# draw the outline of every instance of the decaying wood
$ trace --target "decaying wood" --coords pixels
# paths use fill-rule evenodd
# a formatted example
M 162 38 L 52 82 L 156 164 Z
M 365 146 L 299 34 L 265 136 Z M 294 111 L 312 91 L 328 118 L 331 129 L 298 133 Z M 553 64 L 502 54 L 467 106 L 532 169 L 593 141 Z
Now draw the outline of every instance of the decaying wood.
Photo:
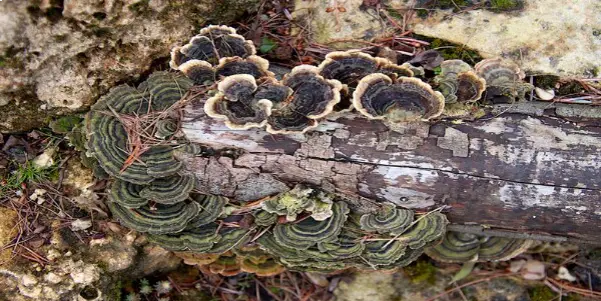
M 493 118 L 464 123 L 440 122 L 434 124 L 420 123 L 393 130 L 380 122 L 368 120 L 353 113 L 346 113 L 323 122 L 317 130 L 303 135 L 270 135 L 262 129 L 239 131 L 227 129 L 222 122 L 204 116 L 201 103 L 188 106 L 183 124 L 184 133 L 190 141 L 223 150 L 219 155 L 186 158 L 188 168 L 198 175 L 201 190 L 243 200 L 254 200 L 283 191 L 295 183 L 313 184 L 346 197 L 357 210 L 369 210 L 377 202 L 387 201 L 406 207 L 426 210 L 446 205 L 448 218 L 453 224 L 477 225 L 481 228 L 521 233 L 525 235 L 556 235 L 555 241 L 566 238 L 595 242 L 601 229 L 601 128 L 592 123 L 579 123 L 559 117 L 556 112 L 561 108 L 532 103 L 534 114 L 506 113 Z

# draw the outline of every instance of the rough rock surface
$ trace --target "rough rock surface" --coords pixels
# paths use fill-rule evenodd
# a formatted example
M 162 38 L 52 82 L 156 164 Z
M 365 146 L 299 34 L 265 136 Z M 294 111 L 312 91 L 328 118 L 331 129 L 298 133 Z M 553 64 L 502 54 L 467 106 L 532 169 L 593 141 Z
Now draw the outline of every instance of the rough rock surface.
M 255 10 L 258 0 L 235 1 L 149 0 L 66 0 L 62 1 L 44 0 L 4 0 L 0 6 L 0 95 L 0 132 L 26 130 L 43 124 L 53 115 L 84 109 L 116 83 L 135 83 L 142 74 L 168 56 L 171 47 L 188 39 L 205 23 L 230 22 L 242 12 Z
M 474 49 L 484 58 L 501 56 L 514 61 L 520 65 L 523 70 L 530 73 L 545 73 L 566 76 L 594 76 L 601 72 L 601 63 L 598 59 L 601 55 L 601 4 L 597 1 L 526 0 L 523 10 L 503 12 L 481 9 L 470 10 L 460 13 L 455 13 L 449 10 L 430 11 L 429 17 L 425 19 L 415 16 L 411 20 L 410 27 L 415 33 L 446 40 Z M 363 43 L 349 42 L 348 39 L 369 40 L 383 34 L 387 28 L 393 29 L 391 25 L 386 25 L 387 19 L 386 14 L 395 10 L 401 14 L 415 5 L 415 0 L 395 0 L 379 1 L 380 11 L 377 5 L 369 7 L 366 3 L 379 3 L 377 1 L 348 0 L 344 1 L 308 1 L 296 0 L 297 9 L 293 16 L 309 25 L 312 41 L 324 44 L 331 44 L 336 41 L 347 40 L 343 45 L 337 42 L 336 47 L 364 47 Z M 336 7 L 344 7 L 344 11 L 339 11 Z M 402 24 L 402 20 L 397 20 L 397 24 Z
M 415 18 L 414 31 L 419 34 L 440 38 L 475 49 L 484 57 L 503 57 L 514 60 L 526 71 L 532 73 L 547 73 L 561 75 L 592 76 L 600 72 L 601 63 L 598 59 L 601 55 L 601 3 L 594 1 L 529 0 L 522 11 L 507 13 L 498 13 L 486 10 L 472 10 L 450 17 L 451 11 L 440 11 L 425 20 Z
M 61 229 L 57 223 L 51 239 L 52 244 L 42 250 L 38 250 L 41 256 L 48 259 L 48 263 L 44 266 L 17 258 L 10 265 L 0 268 L 0 300 L 53 300 L 119 300 L 118 296 L 120 291 L 119 284 L 121 279 L 135 279 L 159 271 L 167 272 L 176 269 L 182 261 L 171 253 L 156 246 L 149 245 L 145 238 L 132 232 L 127 233 L 115 224 L 106 226 L 117 232 L 108 231 L 109 235 L 103 238 L 93 239 L 88 243 L 84 243 L 72 232 L 66 228 Z
M 453 301 L 474 300 L 521 301 L 530 300 L 526 289 L 528 284 L 516 277 L 500 277 L 472 285 L 462 290 L 462 295 L 456 293 L 440 297 L 441 293 L 453 287 L 450 282 L 454 274 L 453 270 L 447 270 L 432 265 L 426 261 L 417 261 L 402 271 L 394 273 L 373 272 L 369 273 L 362 272 L 353 274 L 352 278 L 341 281 L 334 292 L 337 301 L 386 301 L 390 300 L 407 301 L 443 300 Z M 482 276 L 469 276 L 464 282 L 482 278 Z M 460 266 L 456 265 L 457 271 Z
M 378 16 L 378 12 L 373 8 L 365 5 L 363 0 L 321 1 L 313 1 L 295 0 L 295 9 L 292 14 L 295 20 L 299 20 L 306 25 L 302 28 L 309 30 L 312 41 L 319 43 L 332 44 L 330 43 L 337 42 L 334 46 L 341 48 L 356 48 L 358 44 L 348 41 L 353 39 L 362 40 L 368 40 L 385 34 L 387 27 L 383 20 Z
M 8 244 L 13 238 L 17 233 L 17 229 L 16 225 L 17 219 L 17 213 L 13 210 L 6 208 L 0 207 L 0 247 Z M 0 252 L 0 267 L 6 262 L 10 260 L 11 254 L 11 249 L 7 249 Z

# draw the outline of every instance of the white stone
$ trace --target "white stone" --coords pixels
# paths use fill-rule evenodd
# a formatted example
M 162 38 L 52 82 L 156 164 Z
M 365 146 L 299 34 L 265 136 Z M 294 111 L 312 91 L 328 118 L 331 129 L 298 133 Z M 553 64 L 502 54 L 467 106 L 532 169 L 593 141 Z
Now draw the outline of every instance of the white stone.
M 568 269 L 563 266 L 560 266 L 558 270 L 558 272 L 557 277 L 562 280 L 566 280 L 572 282 L 576 281 L 578 279 L 570 273 Z
M 535 92 L 538 98 L 542 100 L 552 100 L 555 96 L 555 91 L 552 89 L 545 90 L 541 88 L 537 87 L 535 87 Z
M 32 162 L 34 166 L 38 168 L 43 169 L 51 167 L 54 163 L 54 161 L 53 157 L 57 149 L 53 148 L 48 148 L 41 154 L 36 157 Z
M 21 284 L 22 284 L 27 287 L 32 286 L 38 283 L 38 281 L 36 277 L 30 274 L 26 274 L 21 276 Z
M 92 222 L 91 220 L 77 219 L 71 222 L 71 230 L 74 231 L 81 231 L 89 228 L 92 226 Z

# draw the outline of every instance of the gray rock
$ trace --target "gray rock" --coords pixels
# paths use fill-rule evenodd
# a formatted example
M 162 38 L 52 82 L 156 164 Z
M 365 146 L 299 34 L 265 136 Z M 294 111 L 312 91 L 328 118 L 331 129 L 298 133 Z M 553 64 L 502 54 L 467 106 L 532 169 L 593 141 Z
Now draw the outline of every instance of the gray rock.
M 502 57 L 513 60 L 525 71 L 531 73 L 545 73 L 566 76 L 590 76 L 600 71 L 601 63 L 598 59 L 601 55 L 601 18 L 601 6 L 595 1 L 528 0 L 522 11 L 516 12 L 500 13 L 487 10 L 472 10 L 448 17 L 453 12 L 447 11 L 439 11 L 426 19 L 414 18 L 413 28 L 416 33 L 447 40 L 476 50 L 484 57 Z
M 0 6 L 0 95 L 0 132 L 8 132 L 26 130 L 42 125 L 52 116 L 83 110 L 118 82 L 134 83 L 140 80 L 141 75 L 149 70 L 154 63 L 163 63 L 163 59 L 167 58 L 171 47 L 189 40 L 205 22 L 230 22 L 242 12 L 256 10 L 258 0 L 232 1 L 205 1 L 183 0 L 176 1 L 154 0 L 65 0 L 62 7 L 54 6 L 52 1 L 28 1 L 4 0 Z

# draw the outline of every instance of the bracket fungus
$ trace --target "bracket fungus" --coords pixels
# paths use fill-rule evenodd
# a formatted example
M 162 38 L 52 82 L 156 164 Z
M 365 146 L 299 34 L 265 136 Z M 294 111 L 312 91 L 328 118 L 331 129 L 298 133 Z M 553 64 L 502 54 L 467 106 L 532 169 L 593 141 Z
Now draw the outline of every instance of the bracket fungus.
M 139 192 L 139 196 L 157 203 L 164 204 L 174 204 L 186 200 L 195 185 L 195 178 L 190 175 L 175 175 L 155 180 L 143 188 Z
M 268 212 L 269 211 L 260 210 L 260 211 L 254 214 L 254 223 L 259 226 L 263 227 L 267 227 L 272 225 L 276 223 L 278 219 L 278 215 L 277 214 Z
M 176 252 L 189 263 L 197 263 L 205 270 L 231 276 L 244 271 L 263 276 L 274 275 L 285 270 L 332 272 L 350 268 L 388 270 L 407 265 L 425 251 L 434 258 L 439 257 L 445 260 L 502 260 L 516 255 L 530 245 L 529 241 L 465 236 L 451 232 L 445 236 L 442 244 L 434 246 L 442 240 L 448 221 L 442 213 L 435 211 L 422 215 L 385 203 L 373 212 L 357 212 L 339 195 L 301 184 L 270 198 L 248 203 L 218 195 L 205 195 L 193 190 L 198 180 L 176 159 L 186 155 L 209 154 L 207 146 L 187 144 L 178 132 L 179 115 L 171 111 L 193 85 L 216 84 L 217 90 L 195 89 L 204 101 L 204 111 L 209 117 L 225 121 L 226 126 L 233 129 L 265 128 L 271 134 L 303 133 L 315 127 L 341 103 L 343 97 L 352 98 L 352 107 L 368 118 L 394 123 L 434 119 L 443 113 L 446 101 L 473 103 L 479 99 L 485 86 L 491 94 L 499 93 L 517 96 L 527 89 L 518 70 L 498 60 L 486 60 L 473 67 L 459 60 L 443 61 L 436 81 L 442 94 L 417 77 L 428 78 L 423 68 L 405 64 L 401 65 L 357 51 L 331 52 L 318 67 L 305 65 L 297 66 L 279 80 L 268 70 L 269 62 L 257 56 L 253 44 L 237 34 L 232 27 L 210 26 L 203 29 L 185 45 L 172 49 L 170 65 L 187 76 L 164 72 L 154 73 L 136 88 L 125 86 L 116 87 L 98 101 L 87 115 L 85 124 L 87 152 L 112 179 L 108 197 L 108 206 L 115 218 L 128 228 L 147 234 L 150 241 Z M 426 52 L 414 61 L 430 69 L 441 59 L 432 52 Z M 152 129 L 141 136 L 137 131 L 150 125 Z
M 217 220 L 223 212 L 224 206 L 228 203 L 228 199 L 224 197 L 211 195 L 196 194 L 192 194 L 190 197 L 191 199 L 200 204 L 201 210 L 188 224 L 187 229 L 194 229 L 211 223 Z
M 304 65 L 300 65 L 292 69 L 290 73 L 286 74 L 281 81 L 282 84 L 290 88 L 292 92 L 290 96 L 283 101 L 274 103 L 273 109 L 273 113 L 269 116 L 267 124 L 267 132 L 275 134 L 281 134 L 299 132 L 303 133 L 312 128 L 316 127 L 319 119 L 324 117 L 330 113 L 336 104 L 340 102 L 340 92 L 342 88 L 342 84 L 337 80 L 327 79 L 318 74 L 318 68 L 314 66 Z
M 384 204 L 379 211 L 362 215 L 360 221 L 361 228 L 366 231 L 382 233 L 380 234 L 388 233 L 395 235 L 402 233 L 406 228 L 410 226 L 413 221 L 414 217 L 413 211 L 399 208 L 391 204 Z
M 339 81 L 343 84 L 352 87 L 356 87 L 360 79 L 370 74 L 375 73 L 379 69 L 380 65 L 389 64 L 390 62 L 386 59 L 375 57 L 357 50 L 351 50 L 347 51 L 335 51 L 327 54 L 324 61 L 318 66 L 318 73 L 326 79 L 334 79 Z
M 130 209 L 109 201 L 108 206 L 113 214 L 123 225 L 127 227 L 143 233 L 160 234 L 176 233 L 185 229 L 188 222 L 194 218 L 199 213 L 201 209 L 199 204 L 195 202 L 181 202 L 171 205 L 164 205 L 158 204 L 153 207 L 146 205 L 142 207 Z
M 306 249 L 318 243 L 330 240 L 336 237 L 340 232 L 349 212 L 348 205 L 344 202 L 335 202 L 332 208 L 333 213 L 330 217 L 322 221 L 318 221 L 310 217 L 297 223 L 278 224 L 274 227 L 273 231 L 276 241 L 280 244 L 289 248 L 302 249 Z
M 318 221 L 323 221 L 332 215 L 333 196 L 330 195 L 322 191 L 301 185 L 297 185 L 291 190 L 264 201 L 261 206 L 266 212 L 286 216 L 287 221 L 291 222 L 297 220 L 297 215 L 305 211 L 311 212 L 311 217 Z
M 404 76 L 412 77 L 414 73 L 409 68 L 395 64 L 387 59 L 379 57 L 374 57 L 358 50 L 348 50 L 346 51 L 335 51 L 327 54 L 324 61 L 318 67 L 318 73 L 326 79 L 332 79 L 340 81 L 344 87 L 341 90 L 341 103 L 336 106 L 339 111 L 346 111 L 352 108 L 349 101 L 359 82 L 364 77 L 377 72 L 385 74 L 393 78 Z
M 196 60 L 205 61 L 213 65 L 217 64 L 222 57 L 239 57 L 244 58 L 256 54 L 256 50 L 252 42 L 237 34 L 235 29 L 227 26 L 215 26 L 211 25 L 201 29 L 199 34 L 193 37 L 188 43 L 181 47 L 176 47 L 172 49 L 171 54 L 170 66 L 174 69 L 179 70 L 179 67 L 184 63 L 191 60 Z
M 203 227 L 198 227 L 194 229 L 176 233 L 160 235 L 152 234 L 148 235 L 149 241 L 156 243 L 168 250 L 175 251 L 207 252 L 212 248 L 215 243 L 221 239 L 221 238 L 217 231 L 217 224 Z
M 384 119 L 393 123 L 423 120 L 429 120 L 439 116 L 443 112 L 444 106 L 444 96 L 439 92 L 432 89 L 430 85 L 425 83 L 419 79 L 407 77 L 400 77 L 394 81 L 387 75 L 380 73 L 375 73 L 362 78 L 353 95 L 353 105 L 357 111 L 371 119 Z
M 485 79 L 487 87 L 486 92 L 486 98 L 495 102 L 512 102 L 516 99 L 521 100 L 525 100 L 525 94 L 531 91 L 534 87 L 530 84 L 523 81 L 525 74 L 514 64 L 498 58 L 494 58 L 492 59 L 486 59 L 481 61 L 475 65 L 475 70 L 478 75 Z
M 158 72 L 152 74 L 147 81 L 142 83 L 137 89 L 125 85 L 114 88 L 106 95 L 101 98 L 91 109 L 86 118 L 87 143 L 88 155 L 94 157 L 108 174 L 116 178 L 136 184 L 147 184 L 158 178 L 169 176 L 174 174 L 180 170 L 182 164 L 173 158 L 173 150 L 170 146 L 164 145 L 151 146 L 132 163 L 128 164 L 129 154 L 128 150 L 133 151 L 133 146 L 128 143 L 128 130 L 121 121 L 141 115 L 148 115 L 168 108 L 181 99 L 191 85 L 190 81 L 184 77 L 165 72 Z
M 247 129 L 255 127 L 261 127 L 265 125 L 267 121 L 267 117 L 271 114 L 272 102 L 268 100 L 255 97 L 258 87 L 254 77 L 247 74 L 238 74 L 227 77 L 218 84 L 218 90 L 217 94 L 206 101 L 204 107 L 205 113 L 212 118 L 223 119 L 228 127 L 234 129 Z
M 250 74 L 256 77 L 269 76 L 273 76 L 273 73 L 267 71 L 269 64 L 267 61 L 255 55 L 256 51 L 254 44 L 236 33 L 235 29 L 225 26 L 215 26 L 211 25 L 202 29 L 199 34 L 193 37 L 186 45 L 179 47 L 174 47 L 171 52 L 171 56 L 170 65 L 172 69 L 179 70 L 189 78 L 196 84 L 201 85 L 213 82 L 220 77 L 238 74 Z
M 268 70 L 269 66 L 269 62 L 265 59 L 255 55 L 251 55 L 245 58 L 235 57 L 224 57 L 219 60 L 219 64 L 215 68 L 215 74 L 217 78 L 220 78 L 238 74 L 247 74 L 252 76 L 257 79 L 264 77 L 269 77 L 274 78 L 275 74 Z
M 515 257 L 527 250 L 532 244 L 532 240 L 496 237 L 480 236 L 474 234 L 449 231 L 445 236 L 441 244 L 426 249 L 425 253 L 432 258 L 441 262 L 468 262 L 505 261 Z
M 472 67 L 468 64 L 460 60 L 450 60 L 442 62 L 440 74 L 433 80 L 438 84 L 438 89 L 441 91 L 445 98 L 446 103 L 470 103 L 478 101 L 482 97 L 482 93 L 486 90 L 486 80 L 475 73 Z

